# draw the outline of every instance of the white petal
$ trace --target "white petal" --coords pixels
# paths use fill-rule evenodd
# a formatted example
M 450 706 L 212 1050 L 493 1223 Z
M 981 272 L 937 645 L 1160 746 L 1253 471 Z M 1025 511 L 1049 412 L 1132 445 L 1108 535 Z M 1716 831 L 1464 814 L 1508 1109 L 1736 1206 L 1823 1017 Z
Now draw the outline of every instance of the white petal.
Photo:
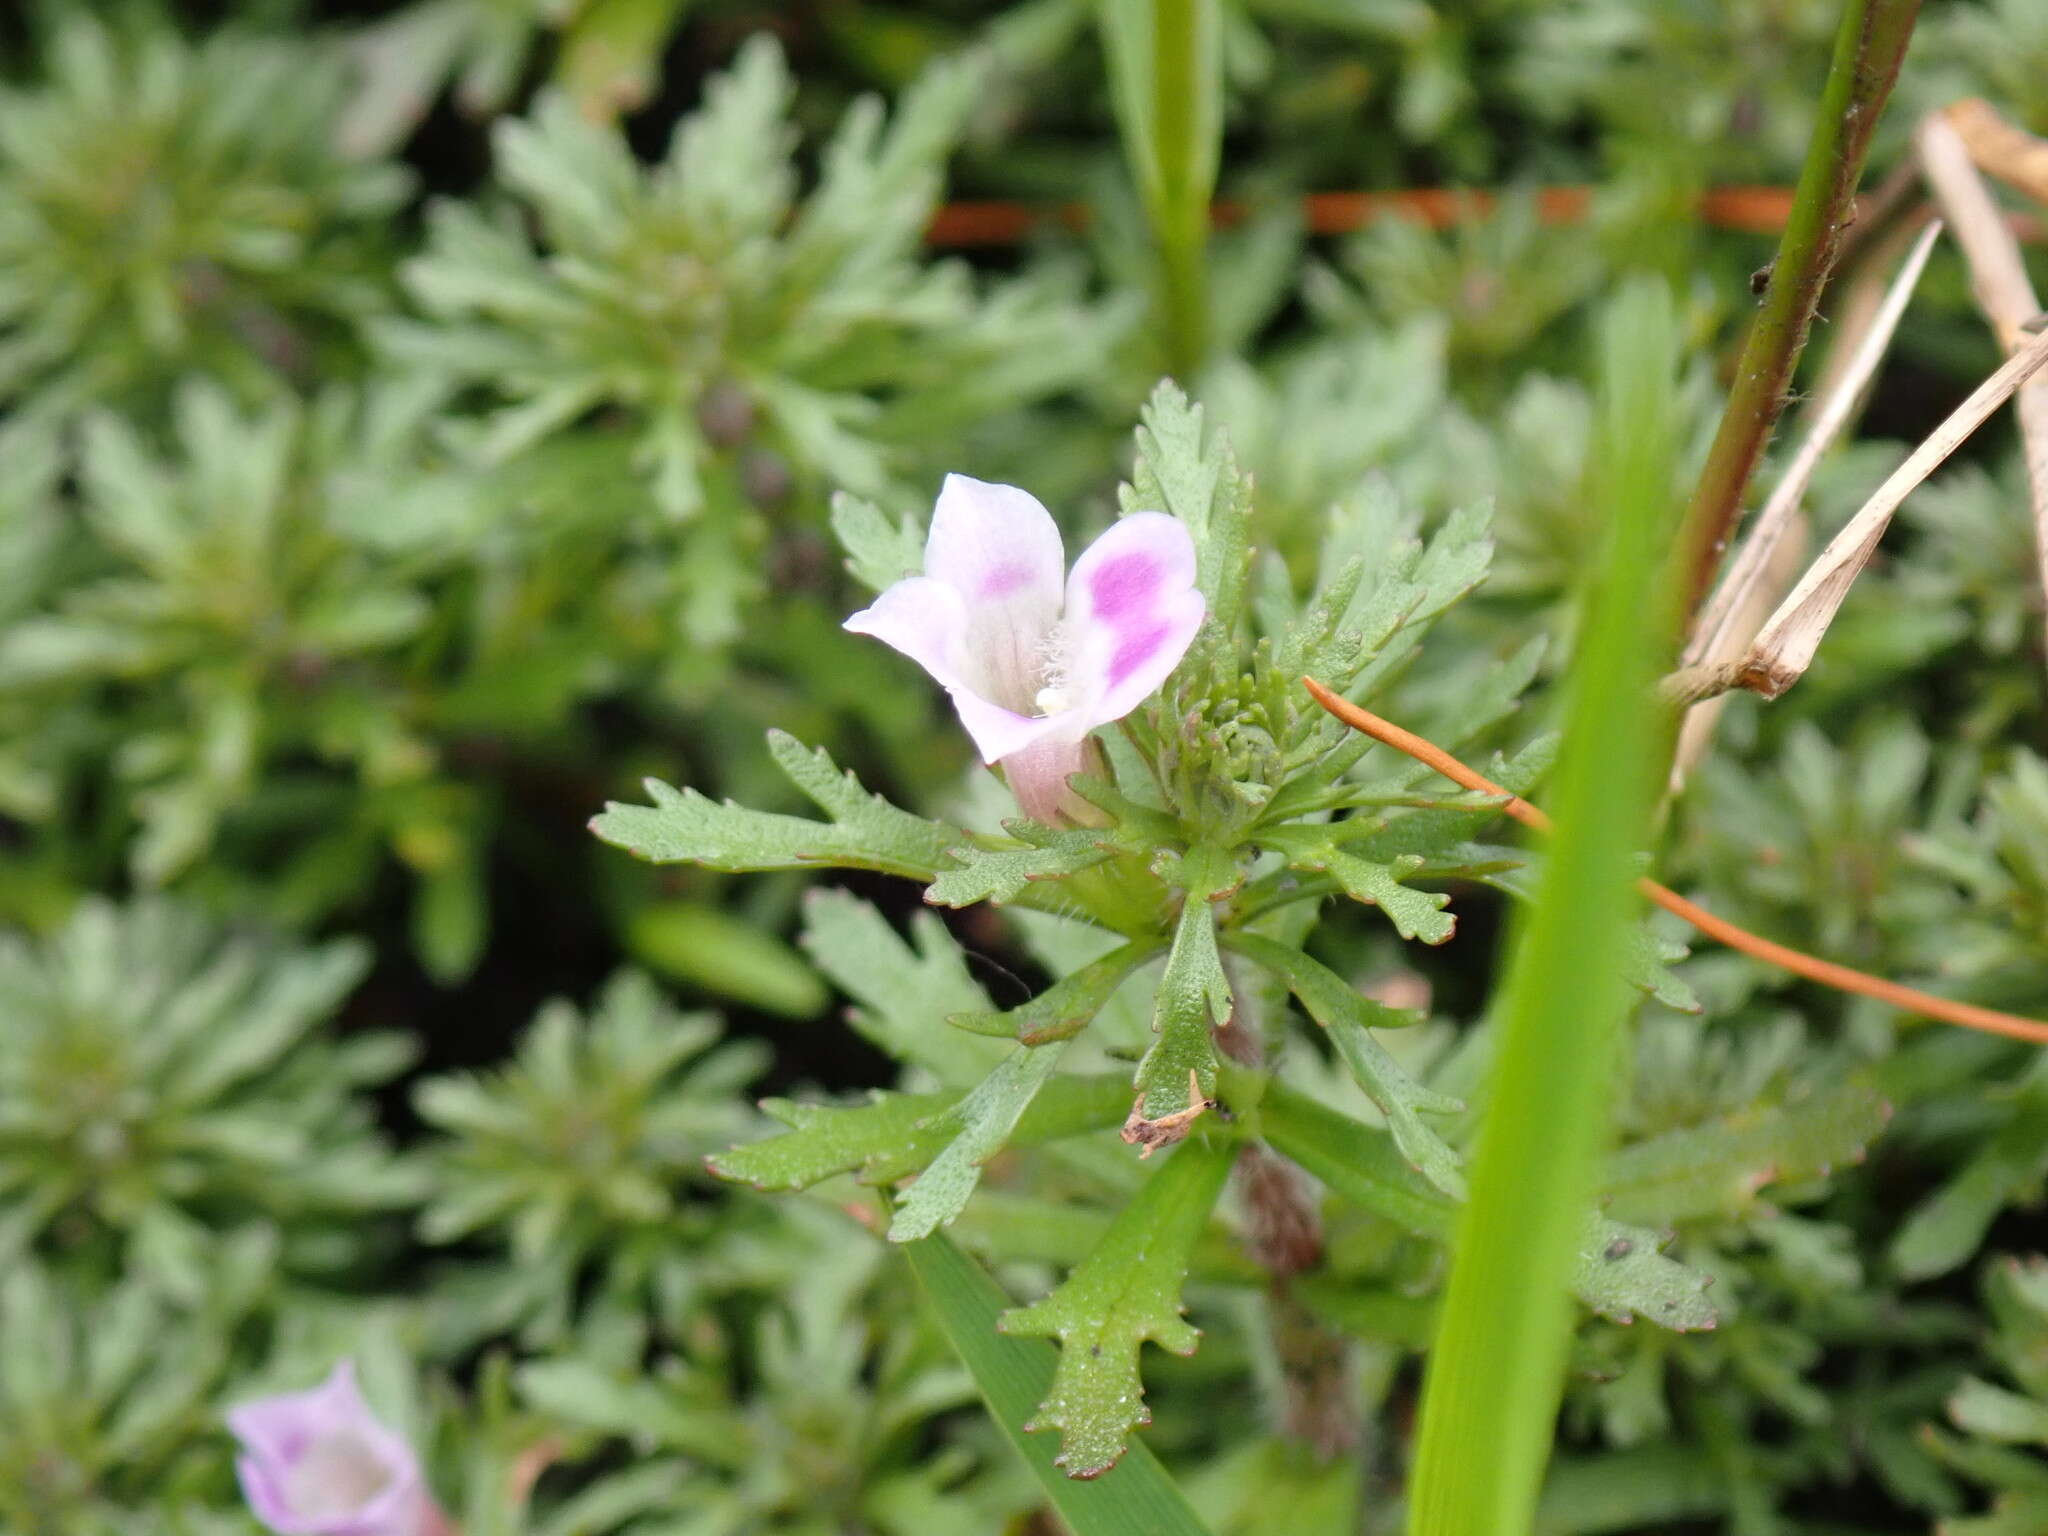
M 913 577 L 897 582 L 880 595 L 874 604 L 845 621 L 844 629 L 878 638 L 916 662 L 948 690 L 961 721 L 986 763 L 1024 749 L 1052 732 L 1074 729 L 1072 722 L 1057 723 L 1018 712 L 988 698 L 976 689 L 971 659 L 964 663 L 969 627 L 966 606 L 957 591 L 948 584 L 925 577 Z
M 967 635 L 967 613 L 960 596 L 950 585 L 925 577 L 911 577 L 898 581 L 882 592 L 871 606 L 852 615 L 842 624 L 845 630 L 878 638 L 922 666 L 933 678 L 950 689 L 963 684 L 959 663 Z
M 955 708 L 963 726 L 975 743 L 984 763 L 992 764 L 1050 740 L 1061 739 L 1076 741 L 1086 734 L 1089 726 L 1072 712 L 1045 717 L 1027 716 L 990 702 L 961 688 L 950 691 Z
M 1197 559 L 1187 527 L 1165 513 L 1139 512 L 1120 519 L 1080 556 L 1069 579 L 1062 639 L 1063 690 L 1072 708 L 1085 717 L 1090 728 L 1123 718 L 1155 691 L 1177 666 L 1204 620 L 1206 604 L 1195 586 Z
M 968 629 L 958 665 L 968 684 L 985 697 L 1018 713 L 1030 710 L 1044 678 L 1047 648 L 1061 608 L 1064 549 L 1056 524 L 1040 501 L 1021 489 L 954 474 L 946 477 L 936 504 L 925 553 L 925 576 L 953 588 L 961 599 Z

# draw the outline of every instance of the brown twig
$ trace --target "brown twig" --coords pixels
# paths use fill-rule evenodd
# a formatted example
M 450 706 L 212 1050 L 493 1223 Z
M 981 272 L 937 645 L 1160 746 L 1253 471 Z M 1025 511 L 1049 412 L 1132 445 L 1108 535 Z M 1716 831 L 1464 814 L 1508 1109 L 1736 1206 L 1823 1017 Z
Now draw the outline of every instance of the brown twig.
M 1724 414 L 1681 528 L 1677 553 L 1688 615 L 1704 597 L 1740 514 L 1745 491 L 1780 415 L 1822 291 L 1835 262 L 1876 123 L 1891 89 L 1917 16 L 1919 0 L 1848 0 L 1808 154 L 1761 308 L 1745 342 Z
M 2040 320 L 2040 305 L 2019 250 L 1972 161 L 1972 151 L 1951 119 L 1937 114 L 1924 121 L 1916 136 L 1917 153 L 1935 197 L 1952 225 L 1970 271 L 1973 292 L 2004 351 L 2013 354 L 2033 339 L 2028 327 Z M 2048 594 L 2048 375 L 2037 374 L 2019 387 L 2014 398 L 2032 507 L 2032 525 L 2042 589 Z M 1962 104 L 1991 112 L 1982 102 Z M 2048 157 L 2048 145 L 2039 146 Z
M 1907 1011 L 1965 1027 L 2048 1045 L 2048 1024 L 1995 1010 L 1930 994 L 1780 945 L 1718 917 L 1645 876 L 1636 883 L 1645 896 L 1723 944 L 1830 988 L 1874 998 Z M 1311 677 L 1302 682 L 1319 704 L 1341 722 L 1414 758 L 1466 789 L 1501 798 L 1501 811 L 1535 830 L 1549 832 L 1553 824 L 1538 807 L 1484 777 L 1436 745 L 1342 698 Z

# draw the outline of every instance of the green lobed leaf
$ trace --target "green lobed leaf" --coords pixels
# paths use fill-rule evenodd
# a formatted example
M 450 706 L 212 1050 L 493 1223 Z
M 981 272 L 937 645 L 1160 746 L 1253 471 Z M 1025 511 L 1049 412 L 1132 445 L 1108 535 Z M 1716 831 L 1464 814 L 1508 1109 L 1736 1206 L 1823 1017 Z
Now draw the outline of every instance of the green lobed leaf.
M 2037 1090 L 2022 1094 L 2013 1119 L 1987 1140 L 1956 1174 L 1913 1208 L 1897 1232 L 1888 1251 L 1891 1264 L 1905 1279 L 1919 1281 L 1945 1274 L 1968 1262 L 1979 1250 L 1994 1220 L 2006 1207 L 2048 1175 L 2048 1107 Z
M 907 1245 L 903 1250 L 939 1326 L 973 1378 L 995 1422 L 1015 1452 L 1027 1464 L 1072 1536 L 1206 1536 L 1202 1522 L 1143 1442 L 1134 1444 L 1119 1465 L 1090 1480 L 1077 1480 L 1061 1473 L 1052 1446 L 1026 1431 L 1026 1421 L 1054 1383 L 1055 1351 L 1041 1340 L 1006 1336 L 997 1329 L 998 1318 L 1009 1300 L 985 1271 L 942 1234 Z
M 958 832 L 904 811 L 864 789 L 850 772 L 841 773 L 825 751 L 807 749 L 780 730 L 768 733 L 771 753 L 792 782 L 832 818 L 822 822 L 711 801 L 693 789 L 678 790 L 651 778 L 645 784 L 652 806 L 611 803 L 589 825 L 601 840 L 653 863 L 691 863 L 733 872 L 828 867 L 861 868 L 930 881 L 948 862 L 947 849 L 959 840 Z
M 1249 558 L 1250 487 L 1219 431 L 1205 429 L 1203 410 L 1170 381 L 1160 381 L 1142 412 L 1132 481 L 1120 490 L 1120 509 L 1126 513 L 1143 510 L 1166 511 L 1188 526 L 1198 553 L 1198 582 L 1213 622 L 1227 631 L 1235 624 Z
M 1617 1151 L 1609 1158 L 1603 1185 L 1607 1211 L 1619 1220 L 1666 1223 L 1739 1217 L 1757 1209 L 1762 1191 L 1773 1184 L 1796 1185 L 1862 1159 L 1866 1148 L 1890 1119 L 1890 1107 L 1869 1083 L 1852 1079 L 1776 1105 L 1754 1105 L 1705 1123 L 1675 1130 Z
M 1112 834 L 1096 829 L 1049 829 L 1019 818 L 1005 824 L 1022 846 L 989 848 L 969 843 L 951 846 L 946 850 L 950 866 L 937 874 L 926 891 L 927 902 L 957 908 L 985 901 L 1000 903 L 1015 900 L 1034 882 L 1059 878 L 1102 863 L 1117 850 Z
M 1461 1113 L 1463 1102 L 1417 1084 L 1370 1034 L 1371 1028 L 1413 1024 L 1418 1016 L 1363 996 L 1328 968 L 1298 949 L 1256 935 L 1240 933 L 1231 936 L 1229 946 L 1282 979 L 1308 1012 L 1328 1032 L 1359 1085 L 1385 1117 L 1401 1154 L 1439 1190 L 1456 1201 L 1464 1198 L 1465 1188 L 1458 1154 L 1420 1119 L 1421 1113 Z
M 888 1235 L 891 1242 L 906 1242 L 928 1236 L 957 1217 L 979 1182 L 981 1167 L 1001 1150 L 1064 1051 L 1064 1042 L 1042 1047 L 1019 1046 L 943 1118 L 959 1130 L 919 1176 L 897 1206 Z
M 1622 950 L 1622 974 L 1628 984 L 1667 1007 L 1682 1013 L 1697 1014 L 1704 1012 L 1704 1005 L 1688 983 L 1668 968 L 1674 963 L 1687 958 L 1691 951 L 1684 944 L 1665 939 L 1647 922 L 1637 922 L 1624 931 Z
M 1085 1030 L 1130 974 L 1158 954 L 1157 943 L 1135 939 L 1079 967 L 1022 1005 L 1011 1010 L 953 1014 L 947 1022 L 973 1033 L 1017 1039 L 1024 1044 L 1035 1046 L 1066 1039 Z
M 833 496 L 830 516 L 832 532 L 846 555 L 847 570 L 862 584 L 878 593 L 906 576 L 917 575 L 923 571 L 925 532 L 918 519 L 908 513 L 894 521 L 872 502 L 841 491 Z
M 1189 1108 L 1193 1083 L 1206 1094 L 1215 1082 L 1216 1058 L 1211 1026 L 1230 1018 L 1234 1002 L 1220 956 L 1210 894 L 1234 888 L 1240 876 L 1235 862 L 1222 851 L 1200 847 L 1190 850 L 1181 864 L 1186 895 L 1154 1001 L 1154 1041 L 1139 1065 L 1135 1081 L 1141 1114 L 1152 1120 Z
M 762 1109 L 792 1130 L 710 1156 L 706 1166 L 717 1176 L 768 1191 L 798 1190 L 839 1174 L 852 1173 L 866 1183 L 885 1183 L 927 1162 L 945 1142 L 944 1133 L 929 1128 L 958 1099 L 948 1094 L 897 1094 L 875 1090 L 869 1103 L 856 1106 L 808 1104 L 782 1099 L 764 1100 Z
M 953 1028 L 948 1021 L 957 1014 L 987 1012 L 992 1004 L 968 971 L 964 953 L 934 912 L 913 913 L 908 944 L 875 906 L 845 891 L 820 889 L 805 893 L 802 947 L 822 973 L 861 1005 L 849 1011 L 848 1020 L 856 1031 L 898 1060 L 924 1068 L 949 1086 L 964 1088 L 982 1079 L 1004 1055 L 1001 1045 Z
M 1720 1315 L 1706 1295 L 1714 1277 L 1678 1262 L 1659 1251 L 1666 1238 L 1654 1230 L 1618 1223 L 1601 1214 L 1588 1221 L 1581 1233 L 1571 1269 L 1571 1288 L 1586 1305 L 1607 1318 L 1626 1324 L 1641 1315 L 1669 1330 L 1682 1332 L 1714 1330 Z
M 886 1184 L 928 1165 L 957 1133 L 957 1123 L 947 1116 L 962 1101 L 959 1094 L 899 1094 L 877 1091 L 868 1103 L 856 1105 L 805 1104 L 779 1099 L 764 1101 L 763 1109 L 790 1128 L 789 1132 L 712 1155 L 706 1164 L 715 1175 L 766 1190 L 799 1190 L 839 1174 L 852 1173 L 863 1183 Z M 1118 1124 L 1129 1109 L 1129 1090 L 1118 1075 L 1058 1076 L 1045 1084 L 1022 1112 L 1007 1140 L 1011 1146 L 1055 1141 Z
M 1194 1246 L 1221 1191 L 1235 1153 L 1229 1143 L 1192 1140 L 1171 1151 L 1164 1165 L 1150 1176 L 1088 1259 L 1050 1294 L 1034 1304 L 1004 1313 L 999 1324 L 1007 1336 L 1057 1338 L 1061 1355 L 1050 1388 L 1028 1428 L 1058 1428 L 1063 1449 L 1054 1462 L 1073 1477 L 1091 1478 L 1111 1469 L 1125 1450 L 1131 1429 L 1149 1423 L 1139 1371 L 1139 1351 L 1147 1339 L 1179 1354 L 1193 1353 L 1200 1333 L 1183 1319 L 1180 1292 Z
M 1361 858 L 1333 846 L 1328 847 L 1304 862 L 1304 867 L 1324 870 L 1334 876 L 1350 898 L 1379 907 L 1403 938 L 1433 945 L 1447 941 L 1455 931 L 1456 919 L 1443 910 L 1450 900 L 1446 894 L 1418 891 L 1401 884 L 1401 879 L 1417 870 L 1423 861 L 1412 853 L 1385 864 Z

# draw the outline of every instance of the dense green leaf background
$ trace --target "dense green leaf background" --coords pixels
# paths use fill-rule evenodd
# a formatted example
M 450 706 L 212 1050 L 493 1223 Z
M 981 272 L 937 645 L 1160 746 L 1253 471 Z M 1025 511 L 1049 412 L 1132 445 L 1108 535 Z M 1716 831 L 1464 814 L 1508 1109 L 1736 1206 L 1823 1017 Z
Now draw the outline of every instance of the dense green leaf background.
M 1678 352 L 1631 495 L 1678 506 L 1707 446 L 1770 238 L 1702 221 L 1701 191 L 1796 177 L 1839 14 L 1826 0 L 1210 0 L 1137 7 L 1115 0 L 30 0 L 0 23 L 0 1536 L 249 1536 L 221 1411 L 354 1358 L 377 1410 L 414 1440 L 463 1536 L 879 1536 L 1115 1529 L 1119 1487 L 1218 1536 L 1401 1530 L 1427 1351 L 1493 1088 L 1508 914 L 1560 872 L 1484 804 L 1337 730 L 1295 686 L 1307 671 L 1543 799 L 1630 402 L 1601 394 L 1600 342 L 1655 290 Z M 2048 1528 L 2048 1082 L 2038 1052 L 1819 992 L 1651 919 L 1579 953 L 1553 911 L 1549 1004 L 1629 1004 L 1605 1081 L 1615 1143 L 1571 1232 L 1572 1336 L 1536 1528 L 1547 1535 L 2036 1536 Z M 1991 1006 L 2048 1014 L 2048 668 L 2019 454 L 2002 418 L 1911 500 L 1799 688 L 1771 705 L 1740 697 L 1648 847 L 1660 878 L 1775 939 Z M 1156 704 L 1109 737 L 1103 828 L 1021 829 L 922 675 L 839 621 L 919 561 L 924 519 L 946 471 L 1028 486 L 1079 545 L 1123 508 L 1164 507 L 1195 530 L 1213 625 Z M 1998 358 L 1946 248 L 1811 509 L 1831 529 Z M 2048 9 L 2030 0 L 1929 0 L 1871 165 L 1889 173 L 1918 114 L 1971 94 L 2048 136 Z M 1309 192 L 1490 188 L 1447 229 L 1388 217 L 1345 234 L 1305 226 Z M 926 234 L 941 205 L 992 200 L 1040 212 L 1016 238 L 956 248 Z M 1213 1095 L 1194 1136 L 1142 1162 L 1119 1138 L 1136 1080 L 1155 1119 Z M 1584 219 L 1546 219 L 1543 186 L 1592 187 Z M 1211 185 L 1240 215 L 1203 238 Z M 1246 1055 L 1211 1025 L 1255 1020 Z

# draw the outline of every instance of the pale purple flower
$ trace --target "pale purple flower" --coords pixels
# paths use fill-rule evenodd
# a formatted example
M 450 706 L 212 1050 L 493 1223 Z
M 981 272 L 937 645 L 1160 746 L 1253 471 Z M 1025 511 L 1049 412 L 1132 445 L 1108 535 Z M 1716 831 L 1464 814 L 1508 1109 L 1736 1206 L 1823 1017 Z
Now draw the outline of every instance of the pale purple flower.
M 898 580 L 844 627 L 880 639 L 915 661 L 948 690 L 962 723 L 986 762 L 1000 765 L 1025 814 L 1048 824 L 1081 807 L 1067 787 L 1067 777 L 1089 765 L 1089 732 L 1130 713 L 1163 683 L 1189 647 L 1205 615 L 1204 599 L 1195 586 L 1197 557 L 1187 527 L 1162 512 L 1138 512 L 1120 518 L 1066 570 L 1062 537 L 1044 505 L 1022 489 L 952 474 L 943 483 L 927 538 L 923 574 Z
M 418 1457 L 407 1442 L 376 1419 L 357 1387 L 352 1362 L 343 1360 L 320 1386 L 245 1403 L 227 1413 L 227 1425 L 243 1447 L 236 1467 L 245 1497 L 254 1515 L 279 1536 L 433 1536 L 447 1528 L 424 1482 Z

